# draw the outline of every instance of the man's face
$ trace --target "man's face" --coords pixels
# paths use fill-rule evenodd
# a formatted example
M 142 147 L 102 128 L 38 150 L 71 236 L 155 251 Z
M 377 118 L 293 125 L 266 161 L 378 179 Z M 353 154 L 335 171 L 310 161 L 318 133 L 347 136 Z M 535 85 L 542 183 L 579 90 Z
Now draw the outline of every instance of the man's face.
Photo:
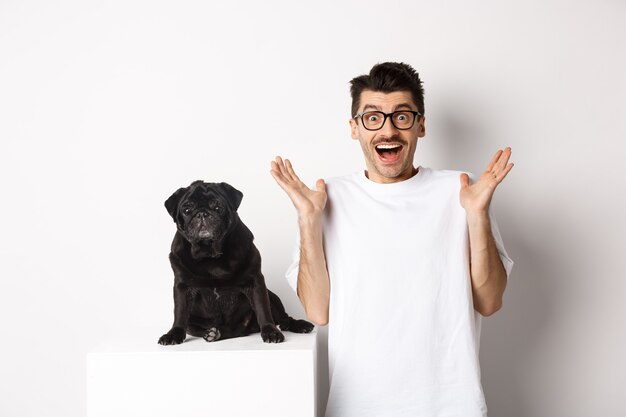
M 408 130 L 397 129 L 391 122 L 391 117 L 387 118 L 381 129 L 373 131 L 368 130 L 364 127 L 360 118 L 350 120 L 352 138 L 359 141 L 363 151 L 366 163 L 368 178 L 374 182 L 383 183 L 399 182 L 409 178 L 413 175 L 413 160 L 418 138 L 425 136 L 424 116 L 416 116 L 415 124 Z M 418 111 L 409 91 L 402 91 L 387 93 L 365 90 L 361 93 L 358 113 L 373 111 L 380 111 L 384 113 L 389 113 L 400 110 L 407 110 Z

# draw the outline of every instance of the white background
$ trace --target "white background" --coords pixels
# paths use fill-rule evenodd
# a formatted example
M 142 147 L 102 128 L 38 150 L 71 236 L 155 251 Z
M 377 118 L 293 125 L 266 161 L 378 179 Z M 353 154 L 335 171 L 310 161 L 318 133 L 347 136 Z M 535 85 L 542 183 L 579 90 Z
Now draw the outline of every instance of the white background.
M 85 411 L 85 353 L 101 342 L 133 331 L 155 341 L 172 324 L 172 274 L 167 257 L 175 226 L 162 204 L 171 193 L 197 179 L 229 182 L 245 194 L 239 214 L 256 236 L 268 287 L 280 295 L 292 316 L 303 317 L 302 308 L 283 277 L 291 253 L 296 227 L 294 207 L 269 175 L 270 161 L 277 154 L 291 158 L 301 178 L 311 185 L 315 180 L 364 169 L 360 148 L 349 136 L 349 80 L 381 61 L 404 61 L 416 67 L 425 82 L 427 135 L 417 146 L 416 165 L 481 172 L 497 149 L 512 146 L 515 167 L 498 189 L 492 203 L 509 255 L 516 261 L 501 311 L 484 321 L 481 355 L 484 386 L 491 417 L 624 416 L 626 377 L 626 311 L 624 170 L 626 151 L 626 4 L 622 1 L 394 1 L 316 2 L 10 1 L 0 0 L 0 236 L 1 276 L 0 299 L 0 416 L 82 416 Z

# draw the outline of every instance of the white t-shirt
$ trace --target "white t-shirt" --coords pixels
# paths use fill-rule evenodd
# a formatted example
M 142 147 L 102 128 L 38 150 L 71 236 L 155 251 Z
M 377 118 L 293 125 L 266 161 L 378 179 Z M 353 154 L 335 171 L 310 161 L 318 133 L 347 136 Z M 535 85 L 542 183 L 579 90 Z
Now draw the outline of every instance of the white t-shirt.
M 465 211 L 459 201 L 461 171 L 441 170 L 419 167 L 419 171 L 411 178 L 398 183 L 382 184 L 369 180 L 363 172 L 326 180 L 328 199 L 323 220 L 323 243 L 330 283 L 328 338 L 330 392 L 325 417 L 484 417 L 487 413 L 480 377 L 479 352 L 481 317 L 473 308 L 469 260 L 469 238 Z M 513 264 L 506 252 L 495 220 L 490 212 L 492 231 L 508 277 Z M 300 248 L 296 247 L 293 262 L 286 274 L 290 286 L 296 291 Z

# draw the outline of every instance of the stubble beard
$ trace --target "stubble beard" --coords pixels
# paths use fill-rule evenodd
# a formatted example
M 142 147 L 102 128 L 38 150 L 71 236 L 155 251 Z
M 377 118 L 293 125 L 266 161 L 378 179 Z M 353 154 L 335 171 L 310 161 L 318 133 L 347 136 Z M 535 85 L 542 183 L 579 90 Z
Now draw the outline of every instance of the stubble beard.
M 393 179 L 405 174 L 408 170 L 412 175 L 414 170 L 413 161 L 414 150 L 407 149 L 403 149 L 402 153 L 406 152 L 404 158 L 399 165 L 387 166 L 382 165 L 378 159 L 377 153 L 375 149 L 371 148 L 363 151 L 366 151 L 368 166 L 368 173 L 372 171 L 377 175 L 389 179 Z M 403 146 L 406 148 L 410 147 L 410 143 Z M 371 179 L 371 175 L 367 176 Z

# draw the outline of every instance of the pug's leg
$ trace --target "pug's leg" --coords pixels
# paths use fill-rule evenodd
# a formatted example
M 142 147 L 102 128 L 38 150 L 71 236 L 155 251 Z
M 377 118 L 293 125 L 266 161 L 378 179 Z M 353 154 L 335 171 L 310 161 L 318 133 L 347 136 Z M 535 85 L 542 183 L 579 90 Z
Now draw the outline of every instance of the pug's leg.
M 174 311 L 174 322 L 172 327 L 167 333 L 160 337 L 158 343 L 162 345 L 169 345 L 180 344 L 185 340 L 189 317 L 194 299 L 198 293 L 196 289 L 192 288 L 180 282 L 174 285 L 174 302 L 175 306 Z
M 279 297 L 268 289 L 268 293 L 270 301 L 272 315 L 277 326 L 283 331 L 290 331 L 296 333 L 308 333 L 312 331 L 315 325 L 305 320 L 298 320 L 294 319 L 287 314 L 283 305 Z
M 259 273 L 258 277 L 254 278 L 254 285 L 252 288 L 248 288 L 244 293 L 248 298 L 257 318 L 258 323 L 263 341 L 269 343 L 279 343 L 284 341 L 284 336 L 276 326 L 272 318 L 268 291 L 265 285 L 263 276 Z

